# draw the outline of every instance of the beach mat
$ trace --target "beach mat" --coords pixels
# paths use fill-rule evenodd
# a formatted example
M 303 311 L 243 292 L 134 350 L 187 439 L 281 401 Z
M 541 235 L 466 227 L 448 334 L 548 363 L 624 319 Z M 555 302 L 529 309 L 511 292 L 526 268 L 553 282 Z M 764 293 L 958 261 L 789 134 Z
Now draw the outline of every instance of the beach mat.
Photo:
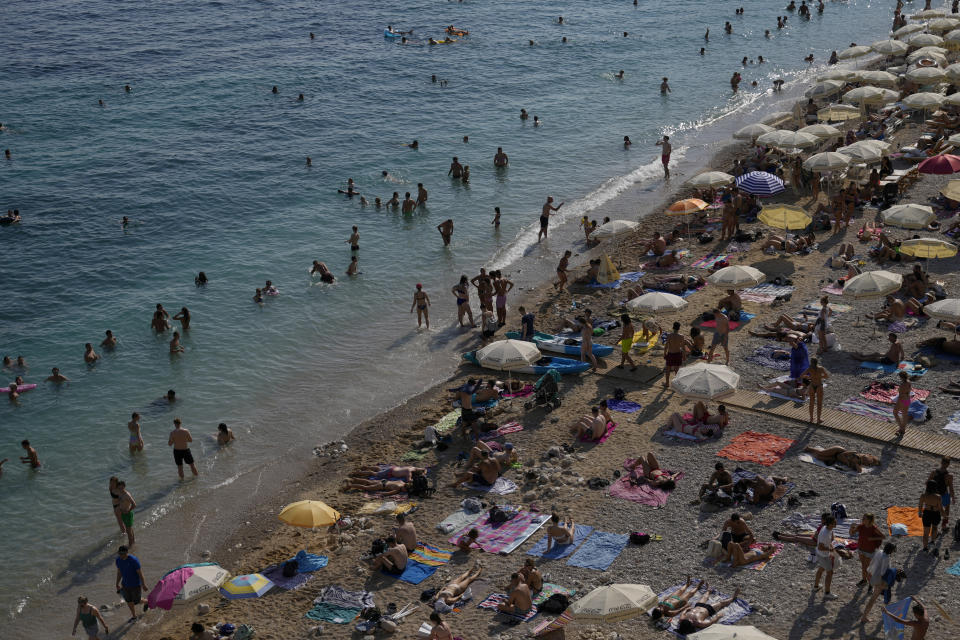
M 609 410 L 624 413 L 634 413 L 643 408 L 641 404 L 626 400 L 619 400 L 611 398 L 607 400 L 607 406 Z
M 913 375 L 922 376 L 928 371 L 924 368 L 918 369 L 913 368 L 917 363 L 910 361 L 903 361 L 898 364 L 885 364 L 877 362 L 861 362 L 859 365 L 860 368 L 877 371 L 881 371 L 885 374 L 891 374 L 900 370 L 906 370 L 912 377 Z
M 715 264 L 728 258 L 728 254 L 721 254 L 715 255 L 709 254 L 695 261 L 690 266 L 694 268 L 707 269 L 712 268 Z
M 568 565 L 578 567 L 604 571 L 614 562 L 629 542 L 629 535 L 595 531 L 568 560 Z
M 410 584 L 419 584 L 431 576 L 437 570 L 437 566 L 426 565 L 409 558 L 403 574 L 397 575 L 381 570 L 381 573 L 386 576 L 391 577 Z
M 814 532 L 820 526 L 821 518 L 820 514 L 803 514 L 798 512 L 794 512 L 781 521 L 782 525 L 789 526 L 801 531 Z M 855 518 L 839 518 L 833 532 L 835 539 L 849 539 L 853 537 L 851 531 L 852 527 L 859 524 L 860 520 Z
M 537 615 L 538 611 L 537 606 L 534 604 L 529 612 L 523 615 L 518 615 L 514 613 L 508 613 L 497 610 L 497 606 L 508 601 L 510 597 L 506 594 L 498 593 L 493 593 L 478 604 L 478 608 L 495 611 L 499 615 L 525 622 L 530 620 Z
M 358 617 L 361 610 L 360 608 L 343 607 L 328 603 L 320 602 L 322 603 L 315 603 L 312 608 L 303 615 L 308 619 L 337 624 L 348 624 Z
M 455 409 L 441 418 L 439 422 L 434 425 L 434 428 L 439 436 L 453 430 L 455 428 L 461 413 L 461 410 Z
M 739 567 L 734 567 L 737 569 L 749 569 L 758 571 L 762 571 L 771 561 L 781 553 L 784 547 L 783 543 L 772 542 L 762 544 L 773 544 L 776 549 L 772 556 L 764 560 L 758 561 Z M 704 560 L 704 566 L 708 567 L 727 568 L 732 568 L 731 562 L 718 562 L 716 558 L 709 557 Z M 750 549 L 760 549 L 762 543 L 754 543 L 750 545 Z
M 881 421 L 894 422 L 893 406 L 869 401 L 854 395 L 840 403 L 836 408 L 840 411 Z
M 916 507 L 898 506 L 891 506 L 886 509 L 886 519 L 888 534 L 890 534 L 890 526 L 895 523 L 900 523 L 906 525 L 908 532 L 908 536 L 923 536 L 923 526 L 921 518 L 918 514 Z
M 607 440 L 617 427 L 619 423 L 609 423 L 608 421 L 606 431 L 603 436 L 598 439 L 592 439 L 586 434 L 580 437 L 579 442 L 585 443 L 602 444 Z
M 527 555 L 539 557 L 546 559 L 559 559 L 567 557 L 574 553 L 577 548 L 594 530 L 592 526 L 577 524 L 575 527 L 575 533 L 573 541 L 569 544 L 563 545 L 554 544 L 549 551 L 546 551 L 547 545 L 547 535 L 540 539 L 531 549 L 527 551 Z
M 460 530 L 448 539 L 449 543 L 455 545 L 457 540 L 471 528 L 475 528 L 480 532 L 476 542 L 485 552 L 499 554 L 507 554 L 513 551 L 550 520 L 550 515 L 521 511 L 513 518 L 502 524 L 493 524 L 489 522 L 489 513 L 484 513 L 482 518 L 470 526 Z
M 517 491 L 517 484 L 511 480 L 500 476 L 493 485 L 486 485 L 478 483 L 469 483 L 462 485 L 471 490 L 496 495 L 506 495 Z
M 587 287 L 594 288 L 617 289 L 626 283 L 639 281 L 646 273 L 643 271 L 635 271 L 633 272 L 621 272 L 618 279 L 612 282 L 604 284 L 595 281 L 588 283 Z
M 445 549 L 428 544 L 423 542 L 419 542 L 417 548 L 409 554 L 409 558 L 427 566 L 441 566 L 447 564 L 450 560 L 454 552 L 453 549 Z
M 822 461 L 807 453 L 801 453 L 797 456 L 800 461 L 850 475 L 858 475 L 858 472 L 849 468 L 842 464 L 837 463 L 830 465 Z M 864 467 L 860 474 L 870 473 L 874 471 L 875 467 Z
M 956 411 L 949 417 L 947 422 L 943 429 L 949 432 L 954 433 L 960 435 L 960 411 Z
M 646 482 L 642 482 L 636 485 L 631 483 L 631 476 L 640 479 L 644 477 L 642 467 L 638 467 L 629 473 L 623 475 L 609 486 L 608 492 L 611 496 L 658 508 L 663 507 L 669 498 L 670 492 L 653 486 Z M 672 476 L 675 482 L 683 478 L 683 471 L 675 472 L 664 470 Z M 629 469 L 637 460 L 628 458 L 624 463 L 624 468 Z
M 349 591 L 337 585 L 328 585 L 322 589 L 319 595 L 313 602 L 313 606 L 304 616 L 310 619 L 330 622 L 336 624 L 349 624 L 359 613 L 362 609 L 374 606 L 373 595 L 367 591 Z
M 751 320 L 756 317 L 756 314 L 745 312 L 741 312 L 741 317 L 739 321 L 729 320 L 729 328 L 731 331 L 735 330 L 741 326 L 747 324 Z M 700 323 L 700 327 L 711 328 L 716 328 L 716 320 L 708 320 Z
M 874 381 L 868 387 L 858 395 L 868 400 L 877 401 L 883 403 L 893 404 L 898 396 L 898 391 L 895 385 L 887 389 L 882 383 Z M 927 390 L 915 388 L 911 392 L 911 401 L 915 400 L 923 402 L 927 399 L 931 392 Z
M 259 572 L 273 582 L 276 586 L 285 590 L 294 590 L 299 588 L 309 581 L 314 577 L 311 573 L 298 573 L 289 577 L 283 575 L 283 563 L 271 565 Z
M 437 525 L 437 529 L 445 533 L 449 533 L 453 531 L 458 531 L 467 527 L 475 522 L 484 516 L 484 511 L 473 512 L 469 512 L 461 508 L 451 514 Z
M 717 453 L 718 456 L 738 461 L 753 462 L 766 466 L 770 466 L 781 460 L 795 441 L 791 439 L 785 438 L 771 434 L 746 431 L 735 436 L 731 442 Z
M 741 290 L 740 294 L 741 300 L 763 304 L 771 303 L 779 296 L 791 294 L 795 291 L 795 287 L 788 285 L 778 285 L 770 283 L 765 283 Z
M 772 369 L 780 371 L 789 371 L 791 366 L 789 357 L 782 359 L 773 357 L 774 351 L 784 351 L 784 345 L 779 345 L 765 344 L 755 350 L 754 354 L 745 357 L 744 359 L 749 362 Z
M 539 606 L 553 595 L 558 594 L 562 594 L 569 597 L 574 595 L 576 593 L 576 589 L 569 588 L 551 583 L 544 583 L 540 592 L 537 593 L 533 599 L 534 604 Z
M 734 602 L 720 611 L 722 615 L 717 623 L 729 625 L 737 622 L 753 611 L 748 602 L 738 597 Z M 661 592 L 658 596 L 658 600 L 662 601 L 685 585 L 681 583 Z M 675 634 L 680 635 L 677 630 L 677 626 L 679 622 L 676 616 L 670 618 L 670 621 L 668 629 Z M 714 602 L 729 598 L 730 594 L 714 593 L 710 602 Z M 702 592 L 698 591 L 694 598 L 699 599 Z

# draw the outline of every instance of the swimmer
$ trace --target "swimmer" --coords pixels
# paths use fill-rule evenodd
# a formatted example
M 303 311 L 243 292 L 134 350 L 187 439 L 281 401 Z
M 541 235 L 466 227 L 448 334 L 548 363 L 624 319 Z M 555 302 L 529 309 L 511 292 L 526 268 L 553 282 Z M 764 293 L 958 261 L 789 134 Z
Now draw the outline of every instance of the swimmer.
M 456 179 L 461 178 L 463 170 L 463 166 L 459 162 L 458 157 L 453 157 L 449 170 L 447 175 L 451 177 Z
M 130 420 L 127 425 L 129 433 L 129 449 L 131 453 L 142 451 L 144 447 L 140 423 L 140 414 L 136 412 L 133 412 Z
M 462 182 L 466 183 L 469 182 L 470 176 L 470 169 L 469 165 L 465 165 L 463 168 L 463 172 L 461 178 Z
M 189 311 L 187 307 L 182 307 L 179 313 L 173 316 L 173 320 L 179 321 L 182 325 L 182 329 L 184 332 L 188 331 L 190 326 L 191 316 Z
M 69 382 L 69 378 L 68 378 L 60 373 L 60 369 L 54 366 L 51 371 L 51 375 L 45 381 L 57 383 Z
M 534 118 L 534 126 L 541 126 L 542 122 L 538 117 L 538 116 L 535 115 Z
M 409 148 L 417 150 L 419 147 L 418 140 L 414 139 L 408 146 Z
M 422 284 L 418 283 L 413 298 L 413 302 L 410 311 L 411 314 L 416 307 L 417 312 L 418 328 L 422 327 L 422 322 L 426 321 L 426 327 L 429 331 L 430 326 L 429 317 L 429 312 L 430 300 L 428 294 L 422 289 Z
M 20 456 L 20 460 L 22 464 L 29 464 L 34 470 L 41 466 L 36 450 L 31 446 L 29 441 L 25 439 L 21 443 L 21 447 L 27 452 L 27 456 Z
M 706 55 L 705 54 L 705 48 L 701 47 L 699 54 L 702 56 Z
M 105 349 L 113 349 L 117 345 L 118 341 L 116 337 L 113 334 L 111 330 L 106 330 L 105 333 L 106 337 L 101 343 L 101 347 Z
M 305 98 L 303 93 L 300 93 L 298 96 L 297 101 L 301 101 L 301 102 L 305 100 Z
M 236 440 L 232 430 L 224 423 L 220 423 L 218 426 L 218 431 L 216 436 L 217 444 L 221 446 L 224 446 Z
M 494 207 L 495 215 L 493 220 L 491 224 L 495 225 L 495 230 L 499 232 L 501 213 L 499 207 Z
M 624 70 L 620 70 L 619 73 L 614 74 L 614 77 L 621 80 L 624 79 Z
M 526 110 L 522 108 L 521 110 L 520 119 L 522 120 L 526 120 L 530 117 L 529 116 Z
M 360 201 L 360 205 L 361 207 L 365 207 L 369 205 L 369 203 L 367 199 L 363 196 L 361 196 Z
M 354 276 L 358 274 L 358 256 L 353 256 L 346 272 L 347 276 Z
M 418 190 L 418 194 L 416 202 L 416 206 L 420 206 L 425 205 L 428 199 L 428 191 L 424 187 L 422 183 L 418 183 L 417 186 Z
M 412 214 L 417 205 L 415 201 L 411 197 L 410 192 L 405 192 L 405 198 L 402 204 L 402 213 L 405 215 Z
M 623 140 L 623 144 L 625 148 L 626 148 L 632 145 L 632 143 L 629 137 L 630 136 L 624 136 Z
M 274 295 L 274 296 L 279 294 L 279 290 L 273 285 L 271 280 L 267 280 L 262 290 L 263 295 Z
M 307 167 L 311 167 L 312 165 L 312 158 L 309 156 L 306 157 L 306 161 L 305 163 Z
M 352 226 L 352 233 L 347 241 L 343 242 L 350 244 L 351 250 L 354 252 L 359 250 L 359 234 L 357 226 Z
M 273 86 L 271 90 L 272 93 L 274 94 L 278 94 L 279 92 L 278 88 L 277 86 Z
M 263 298 L 262 294 L 262 290 L 259 288 L 257 288 L 253 297 L 254 302 L 262 305 L 264 301 Z
M 400 205 L 399 192 L 394 192 L 391 198 L 386 202 L 384 206 L 397 208 Z
M 497 152 L 494 158 L 494 166 L 499 168 L 508 166 L 509 161 L 508 156 L 503 152 L 502 147 L 498 147 Z
M 338 189 L 338 193 L 346 194 L 348 197 L 352 197 L 355 195 L 359 195 L 360 192 L 356 190 L 353 178 L 349 178 L 347 182 L 347 189 L 345 190 Z
M 209 282 L 205 272 L 199 272 L 195 279 L 195 286 L 200 287 L 204 286 Z
M 181 345 L 180 340 L 180 334 L 178 331 L 174 331 L 173 336 L 169 344 L 170 353 L 181 353 L 185 351 L 185 348 Z
M 92 364 L 101 357 L 95 352 L 93 347 L 91 343 L 86 343 L 85 348 L 84 359 L 87 364 Z
M 374 204 L 375 208 L 379 209 L 383 207 L 380 197 L 375 197 L 375 201 Z
M 130 220 L 129 220 L 128 216 L 123 216 L 121 223 L 121 227 L 125 227 L 129 224 Z
M 310 31 L 309 36 L 311 40 L 315 39 L 315 35 L 312 31 L 311 33 Z
M 438 225 L 437 228 L 442 237 L 444 246 L 449 246 L 454 228 L 454 224 L 451 218 Z
M 103 107 L 105 107 L 105 104 L 102 99 L 98 99 L 98 106 Z
M 10 383 L 7 394 L 8 396 L 8 400 L 12 403 L 16 403 L 17 399 L 19 398 L 20 394 L 18 390 L 18 383 Z
M 3 473 L 2 467 L 7 461 L 8 463 L 8 458 L 3 458 L 5 459 L 0 460 L 0 477 L 2 477 Z
M 132 89 L 129 84 L 128 84 L 124 86 L 124 91 L 128 93 L 132 91 Z
M 660 88 L 660 93 L 664 95 L 672 92 L 670 87 L 668 83 L 668 78 L 663 76 Z

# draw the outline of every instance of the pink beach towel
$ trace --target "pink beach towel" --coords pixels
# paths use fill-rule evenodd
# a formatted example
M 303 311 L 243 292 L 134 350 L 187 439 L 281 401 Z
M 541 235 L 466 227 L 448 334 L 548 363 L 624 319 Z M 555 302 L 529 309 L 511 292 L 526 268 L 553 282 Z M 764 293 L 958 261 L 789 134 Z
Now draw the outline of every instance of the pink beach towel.
M 665 505 L 671 492 L 655 487 L 645 482 L 635 485 L 631 484 L 631 477 L 640 479 L 644 478 L 642 467 L 637 467 L 634 471 L 621 477 L 608 488 L 611 496 L 658 508 Z M 675 482 L 679 480 L 684 476 L 682 471 L 674 472 L 663 470 L 671 475 Z M 628 469 L 637 461 L 629 459 L 624 462 L 624 468 Z
M 580 437 L 580 442 L 600 444 L 605 442 L 609 437 L 618 425 L 618 423 L 612 422 L 608 422 L 606 431 L 602 437 L 598 439 L 592 439 L 586 434 Z
M 463 528 L 448 539 L 449 544 L 456 545 L 459 538 L 475 527 L 479 533 L 477 540 L 478 546 L 487 552 L 497 554 L 501 553 L 506 554 L 514 550 L 537 531 L 550 519 L 550 515 L 521 511 L 513 518 L 502 524 L 496 525 L 489 522 L 489 513 L 485 514 L 482 518 Z

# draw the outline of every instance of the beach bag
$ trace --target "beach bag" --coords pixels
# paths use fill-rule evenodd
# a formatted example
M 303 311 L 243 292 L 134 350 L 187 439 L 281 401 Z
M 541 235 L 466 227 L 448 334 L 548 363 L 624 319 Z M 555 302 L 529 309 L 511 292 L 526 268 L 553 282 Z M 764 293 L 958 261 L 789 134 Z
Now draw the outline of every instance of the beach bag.
M 644 545 L 650 542 L 650 535 L 646 533 L 632 532 L 630 535 L 630 542 L 634 544 L 640 545 Z
M 383 553 L 387 551 L 387 544 L 383 539 L 379 538 L 373 541 L 371 547 L 371 553 L 375 556 Z
M 425 475 L 423 473 L 418 475 L 414 475 L 411 480 L 411 486 L 408 492 L 410 496 L 419 497 L 429 497 L 433 492 Z
M 831 505 L 830 509 L 833 516 L 838 522 L 848 517 L 846 509 L 844 504 L 837 502 Z
M 461 505 L 466 512 L 471 513 L 477 513 L 483 510 L 484 506 L 482 502 L 478 498 L 474 497 L 469 497 L 464 499 L 461 503 Z
M 510 519 L 513 516 L 496 505 L 490 509 L 489 514 L 488 521 L 493 524 L 500 524 L 504 523 Z
M 709 312 L 704 312 L 700 318 L 704 321 L 708 321 L 715 320 L 715 314 L 712 312 L 707 311 Z
M 292 559 L 284 563 L 282 567 L 282 574 L 284 577 L 291 578 L 298 574 L 298 563 L 296 559 Z
M 566 611 L 570 603 L 568 596 L 561 593 L 556 593 L 552 595 L 539 606 L 539 610 L 548 613 L 558 615 Z
M 708 542 L 707 553 L 708 557 L 716 558 L 718 559 L 722 556 L 723 552 L 723 545 L 719 540 L 713 539 Z

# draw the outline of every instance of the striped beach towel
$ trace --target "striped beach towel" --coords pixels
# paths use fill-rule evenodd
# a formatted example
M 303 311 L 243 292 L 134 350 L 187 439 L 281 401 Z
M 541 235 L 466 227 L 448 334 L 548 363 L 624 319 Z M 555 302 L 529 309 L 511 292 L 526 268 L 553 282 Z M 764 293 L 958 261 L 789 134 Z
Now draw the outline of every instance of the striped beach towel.
M 478 608 L 496 611 L 498 614 L 519 620 L 523 622 L 528 621 L 537 615 L 538 611 L 537 606 L 534 604 L 530 610 L 524 614 L 520 615 L 513 613 L 502 612 L 497 610 L 498 605 L 506 602 L 510 599 L 506 594 L 498 593 L 492 593 L 488 597 L 478 604 Z
M 845 400 L 837 406 L 837 409 L 844 412 L 889 422 L 894 422 L 893 410 L 893 406 L 868 401 L 859 397 L 854 396 Z
M 497 525 L 489 522 L 489 513 L 485 514 L 481 519 L 456 533 L 447 540 L 451 544 L 456 544 L 458 539 L 471 528 L 475 528 L 480 532 L 476 542 L 485 552 L 497 554 L 507 554 L 513 551 L 549 521 L 550 515 L 521 511 L 507 522 Z
M 704 269 L 708 269 L 714 266 L 716 263 L 727 259 L 728 255 L 726 254 L 721 254 L 713 255 L 709 254 L 691 264 L 692 267 Z
M 421 542 L 420 542 L 415 550 L 409 555 L 410 559 L 415 560 L 420 563 L 429 566 L 441 566 L 449 562 L 453 554 L 453 550 L 448 550 Z
M 572 596 L 576 593 L 576 589 L 569 588 L 551 583 L 544 583 L 540 592 L 534 597 L 533 601 L 535 605 L 539 606 L 553 595 L 558 594 L 562 594 L 568 596 Z
M 792 293 L 796 288 L 792 286 L 766 283 L 745 289 L 740 292 L 740 296 L 743 301 L 748 301 L 762 304 L 774 301 L 776 297 Z

